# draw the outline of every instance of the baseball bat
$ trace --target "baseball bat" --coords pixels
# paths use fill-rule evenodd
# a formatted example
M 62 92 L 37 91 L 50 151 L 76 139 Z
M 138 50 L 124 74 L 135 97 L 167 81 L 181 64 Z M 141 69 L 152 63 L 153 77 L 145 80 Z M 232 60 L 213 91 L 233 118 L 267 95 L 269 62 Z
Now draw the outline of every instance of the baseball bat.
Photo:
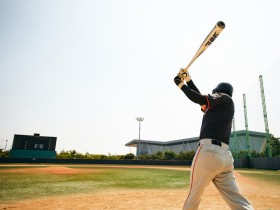
M 218 21 L 217 23 L 207 36 L 203 42 L 193 58 L 192 59 L 188 65 L 188 66 L 183 69 L 184 72 L 187 72 L 189 68 L 196 59 L 212 44 L 219 35 L 221 32 L 225 27 L 225 23 L 221 21 Z

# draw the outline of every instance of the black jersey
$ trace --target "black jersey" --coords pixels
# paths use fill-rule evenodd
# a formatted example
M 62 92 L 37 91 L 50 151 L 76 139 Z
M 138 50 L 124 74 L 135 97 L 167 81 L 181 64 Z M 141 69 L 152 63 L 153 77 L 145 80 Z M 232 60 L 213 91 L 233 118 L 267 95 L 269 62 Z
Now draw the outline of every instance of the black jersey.
M 214 94 L 210 94 L 207 96 L 208 102 L 208 106 L 206 111 L 204 114 L 201 127 L 200 134 L 200 139 L 207 138 L 209 138 L 229 144 L 229 139 L 231 131 L 232 124 L 232 120 L 234 115 L 234 104 L 232 98 L 226 94 L 221 93 L 218 93 Z
M 229 144 L 229 139 L 231 131 L 232 121 L 234 114 L 234 104 L 232 98 L 226 94 L 222 93 L 210 94 L 206 96 L 205 95 L 201 95 L 198 89 L 194 84 L 192 80 L 186 84 L 188 85 L 183 85 L 181 89 L 190 100 L 201 105 L 207 105 L 206 110 L 203 110 L 204 114 L 201 127 L 199 139 L 209 138 Z

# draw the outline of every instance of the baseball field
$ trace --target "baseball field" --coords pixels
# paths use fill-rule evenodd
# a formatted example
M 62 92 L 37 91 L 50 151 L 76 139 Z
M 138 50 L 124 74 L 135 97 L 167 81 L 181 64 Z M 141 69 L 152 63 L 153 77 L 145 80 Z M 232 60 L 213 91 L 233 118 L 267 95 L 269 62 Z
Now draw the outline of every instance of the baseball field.
M 189 187 L 189 182 L 190 168 L 181 166 L 144 166 L 122 165 L 44 165 L 0 164 L 0 209 L 68 209 L 123 209 L 149 210 L 156 209 L 177 210 L 181 209 L 187 195 Z M 274 210 L 280 209 L 280 171 L 261 170 L 253 169 L 236 169 L 235 174 L 238 185 L 241 191 L 252 204 L 255 209 Z M 205 191 L 201 202 L 200 209 L 229 209 L 212 183 L 211 183 Z

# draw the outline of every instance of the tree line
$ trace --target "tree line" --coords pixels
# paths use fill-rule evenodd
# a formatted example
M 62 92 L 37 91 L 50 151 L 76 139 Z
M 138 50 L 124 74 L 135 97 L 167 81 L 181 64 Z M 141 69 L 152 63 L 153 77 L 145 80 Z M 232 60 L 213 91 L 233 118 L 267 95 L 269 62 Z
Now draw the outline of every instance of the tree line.
M 123 155 L 113 155 L 109 153 L 108 155 L 100 154 L 80 153 L 75 150 L 71 150 L 67 151 L 62 150 L 61 152 L 57 153 L 57 159 L 86 159 L 121 160 L 129 159 L 134 160 L 132 159 L 149 160 L 192 160 L 195 154 L 195 151 L 182 151 L 178 153 L 169 150 L 165 151 L 159 151 L 154 154 L 142 154 L 137 157 L 132 153 L 130 153 Z M 250 153 L 247 151 L 232 152 L 234 159 L 243 159 L 249 157 L 253 158 L 257 158 L 268 157 L 268 148 L 264 148 L 266 149 L 262 152 L 250 151 Z M 280 157 L 280 138 L 276 138 L 272 136 L 270 144 L 271 144 L 271 149 L 272 157 Z M 3 149 L 0 149 L 0 158 L 8 158 L 9 154 L 9 151 L 3 151 Z
M 130 153 L 123 155 L 115 155 L 107 154 L 109 155 L 99 154 L 93 154 L 87 153 L 83 154 L 78 152 L 74 150 L 66 151 L 65 152 L 64 150 L 57 154 L 57 158 L 60 159 L 91 159 L 122 160 L 129 159 L 134 160 L 132 159 L 149 160 L 192 160 L 195 154 L 195 151 L 183 151 L 179 153 L 178 154 L 173 151 L 158 151 L 157 153 L 153 154 L 143 154 L 137 157 L 132 153 Z

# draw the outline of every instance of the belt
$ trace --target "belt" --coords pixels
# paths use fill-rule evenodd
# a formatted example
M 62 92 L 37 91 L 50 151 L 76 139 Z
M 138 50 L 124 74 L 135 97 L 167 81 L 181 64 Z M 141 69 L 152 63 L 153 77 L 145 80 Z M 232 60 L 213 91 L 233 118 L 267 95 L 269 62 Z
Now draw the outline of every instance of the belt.
M 226 144 L 222 142 L 212 139 L 202 139 L 200 140 L 198 145 L 200 146 L 201 145 L 216 145 L 221 147 L 222 149 L 227 150 L 229 149 L 229 146 Z

